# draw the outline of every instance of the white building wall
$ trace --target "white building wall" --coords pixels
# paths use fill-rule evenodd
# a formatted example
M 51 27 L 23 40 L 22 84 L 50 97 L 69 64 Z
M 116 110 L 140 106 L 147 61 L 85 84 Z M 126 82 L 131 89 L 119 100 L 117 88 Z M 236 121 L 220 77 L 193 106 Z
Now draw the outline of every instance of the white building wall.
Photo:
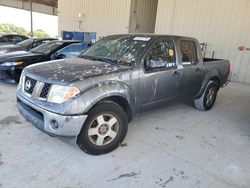
M 132 33 L 154 33 L 155 27 L 155 23 L 157 11 L 158 0 L 132 0 L 131 2 L 130 19 L 129 32 Z
M 214 50 L 215 58 L 221 58 L 230 59 L 232 66 L 232 72 L 231 79 L 235 81 L 246 83 L 250 83 L 250 50 L 239 51 L 238 47 L 242 45 L 250 49 L 250 5 L 250 0 L 174 0 L 159 0 L 156 21 L 155 33 L 181 35 L 191 36 L 197 38 L 200 42 L 204 42 L 208 44 L 207 49 L 207 57 L 211 57 Z
M 58 3 L 59 28 L 59 36 L 62 30 L 76 31 L 93 32 L 97 32 L 97 38 L 112 34 L 124 33 L 128 33 L 129 25 L 130 14 L 131 0 L 71 0 L 73 1 L 65 0 L 59 0 Z

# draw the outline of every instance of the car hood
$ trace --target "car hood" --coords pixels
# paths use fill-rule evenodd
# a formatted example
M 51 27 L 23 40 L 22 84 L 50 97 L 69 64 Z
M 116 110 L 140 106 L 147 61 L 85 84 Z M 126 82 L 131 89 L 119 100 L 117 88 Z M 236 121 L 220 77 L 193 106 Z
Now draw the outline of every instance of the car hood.
M 111 74 L 129 69 L 131 67 L 121 66 L 115 65 L 99 61 L 88 60 L 81 58 L 73 58 L 69 59 L 57 60 L 44 63 L 41 63 L 27 67 L 25 70 L 25 74 L 29 75 L 33 78 L 39 80 L 43 82 L 48 82 L 52 84 L 67 85 L 75 81 L 77 81 L 95 77 L 104 75 Z
M 0 46 L 0 55 L 5 54 L 9 52 L 17 51 L 26 50 L 22 47 L 17 45 L 3 45 L 5 46 Z
M 16 45 L 3 45 L 5 46 L 0 46 L 0 50 L 3 50 L 8 49 L 6 50 L 11 49 L 23 49 L 23 47 Z
M 14 51 L 16 52 L 11 52 L 1 55 L 0 56 L 0 63 L 3 62 L 1 63 L 5 62 L 14 61 L 23 60 L 31 58 L 40 57 L 44 55 L 32 53 L 31 52 L 21 51 Z

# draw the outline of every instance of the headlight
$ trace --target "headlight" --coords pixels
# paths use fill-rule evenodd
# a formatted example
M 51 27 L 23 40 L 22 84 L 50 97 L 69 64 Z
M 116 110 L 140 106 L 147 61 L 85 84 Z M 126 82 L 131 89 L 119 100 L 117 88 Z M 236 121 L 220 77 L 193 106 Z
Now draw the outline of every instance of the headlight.
M 70 98 L 76 96 L 79 92 L 80 94 L 80 90 L 76 87 L 70 87 L 57 85 L 53 85 L 49 93 L 48 100 L 49 102 L 58 103 L 58 104 L 62 103 L 66 101 Z
M 20 65 L 24 62 L 20 61 L 15 61 L 17 62 L 6 62 L 1 64 L 0 66 L 15 66 Z

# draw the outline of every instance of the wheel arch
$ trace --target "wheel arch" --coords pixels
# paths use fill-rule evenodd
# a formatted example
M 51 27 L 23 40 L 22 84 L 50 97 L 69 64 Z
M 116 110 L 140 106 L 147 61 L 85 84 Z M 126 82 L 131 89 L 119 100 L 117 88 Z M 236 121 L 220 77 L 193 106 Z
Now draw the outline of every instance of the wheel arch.
M 208 73 L 206 75 L 202 83 L 200 91 L 198 93 L 195 98 L 199 98 L 203 93 L 206 88 L 206 87 L 209 82 L 209 81 L 213 81 L 217 83 L 218 87 L 218 89 L 217 87 L 218 91 L 221 86 L 221 83 L 219 75 L 217 70 L 213 70 Z
M 95 103 L 90 109 L 97 104 L 107 101 L 111 101 L 117 104 L 122 107 L 126 114 L 127 114 L 128 120 L 130 122 L 131 122 L 133 117 L 133 113 L 130 105 L 127 99 L 124 97 L 116 95 L 117 96 L 112 96 L 106 97 Z

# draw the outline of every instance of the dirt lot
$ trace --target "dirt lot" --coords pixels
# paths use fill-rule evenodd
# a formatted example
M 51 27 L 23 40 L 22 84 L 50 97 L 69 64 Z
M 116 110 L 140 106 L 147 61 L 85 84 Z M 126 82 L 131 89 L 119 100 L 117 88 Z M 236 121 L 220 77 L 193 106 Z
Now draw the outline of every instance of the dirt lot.
M 15 105 L 15 94 L 16 86 L 0 83 L 0 187 L 74 187 L 125 187 L 123 188 L 134 187 L 152 188 L 156 187 L 181 188 L 185 187 L 196 188 L 224 188 L 237 187 L 250 188 L 250 182 L 250 86 L 234 83 L 230 84 L 219 92 L 218 99 L 213 109 L 208 112 L 200 112 L 189 105 L 178 102 L 157 110 L 144 113 L 137 117 L 130 123 L 128 134 L 122 146 L 113 152 L 100 156 L 90 156 L 81 151 L 74 143 L 74 139 L 57 138 L 51 137 L 39 131 L 19 115 Z

